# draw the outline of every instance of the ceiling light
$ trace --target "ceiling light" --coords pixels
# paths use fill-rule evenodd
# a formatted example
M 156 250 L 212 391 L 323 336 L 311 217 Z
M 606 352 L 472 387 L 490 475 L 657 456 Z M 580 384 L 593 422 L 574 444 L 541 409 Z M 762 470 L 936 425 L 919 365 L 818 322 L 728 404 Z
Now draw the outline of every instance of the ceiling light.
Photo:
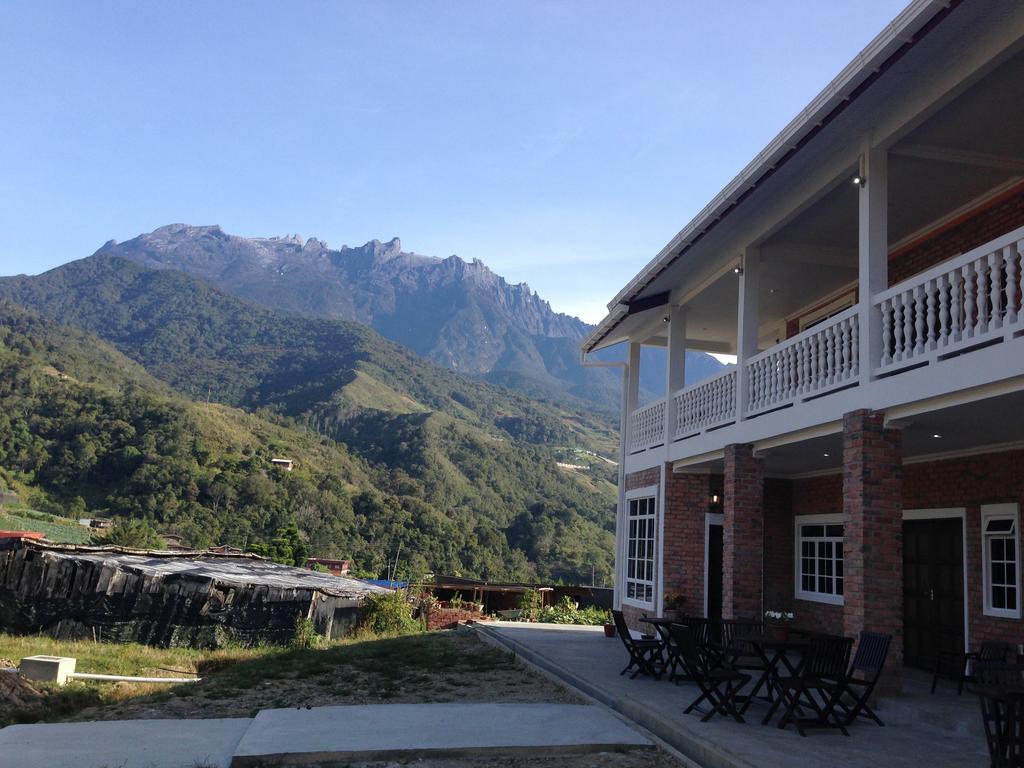
M 938 433 L 931 434 L 933 438 L 938 439 L 942 437 L 942 435 Z
M 830 454 L 828 452 L 824 452 L 826 453 L 823 453 L 823 456 L 827 458 L 828 457 L 830 457 Z

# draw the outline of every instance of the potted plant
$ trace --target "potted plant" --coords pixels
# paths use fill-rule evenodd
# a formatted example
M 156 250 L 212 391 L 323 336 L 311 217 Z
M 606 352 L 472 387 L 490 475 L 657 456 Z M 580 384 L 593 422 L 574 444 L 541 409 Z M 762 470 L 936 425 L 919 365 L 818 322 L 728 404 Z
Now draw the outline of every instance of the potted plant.
M 607 612 L 605 616 L 605 621 L 603 625 L 604 633 L 605 637 L 612 638 L 616 636 L 616 627 L 612 619 L 610 612 Z
M 664 596 L 664 613 L 665 617 L 675 619 L 681 618 L 685 615 L 686 599 L 681 593 L 675 592 L 666 592 Z
M 793 611 L 766 610 L 764 615 L 767 626 L 775 629 L 784 639 L 788 639 L 789 629 L 789 624 L 795 617 Z

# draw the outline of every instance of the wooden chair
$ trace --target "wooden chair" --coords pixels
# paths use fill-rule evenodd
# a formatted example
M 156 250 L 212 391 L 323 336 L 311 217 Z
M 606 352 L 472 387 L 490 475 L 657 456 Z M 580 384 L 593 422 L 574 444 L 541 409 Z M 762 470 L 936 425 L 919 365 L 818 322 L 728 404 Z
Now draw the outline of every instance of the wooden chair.
M 836 705 L 845 688 L 845 683 L 853 639 L 837 637 L 817 637 L 812 640 L 795 676 L 779 680 L 781 697 L 773 705 L 768 717 L 781 702 L 786 706 L 778 726 L 782 730 L 793 720 L 801 736 L 806 736 L 804 728 L 812 725 L 822 727 L 837 727 L 845 735 L 849 735 L 844 723 L 835 712 Z M 803 706 L 810 708 L 816 715 L 812 720 L 798 716 Z
M 736 705 L 738 692 L 751 680 L 749 675 L 727 667 L 717 666 L 705 647 L 699 644 L 696 634 L 689 628 L 681 624 L 671 624 L 670 632 L 677 647 L 679 655 L 691 679 L 698 687 L 700 694 L 689 706 L 684 709 L 684 714 L 688 714 L 698 707 L 702 702 L 707 701 L 711 708 L 701 718 L 702 722 L 707 722 L 716 713 L 725 716 L 732 716 L 739 724 L 745 721 Z
M 978 693 L 991 768 L 1024 768 L 1024 686 L 1024 666 L 1018 664 L 977 661 L 974 676 L 978 688 L 972 692 Z
M 860 637 L 856 654 L 844 681 L 845 693 L 853 700 L 848 704 L 840 697 L 835 703 L 846 714 L 845 725 L 851 725 L 858 716 L 870 719 L 880 726 L 885 725 L 869 705 L 869 700 L 882 673 L 891 641 L 891 635 L 872 632 L 862 631 Z
M 630 657 L 628 665 L 620 672 L 620 676 L 635 667 L 631 679 L 635 678 L 640 674 L 647 674 L 656 678 L 660 678 L 661 668 L 664 664 L 662 654 L 662 642 L 656 639 L 634 639 L 621 611 L 613 609 L 612 613 L 617 633 L 621 639 Z
M 957 679 L 957 694 L 961 696 L 965 682 L 973 681 L 973 676 L 968 674 L 968 667 L 971 662 L 1004 663 L 1009 652 L 1009 644 L 1002 641 L 983 641 L 979 652 L 940 652 L 937 658 L 931 689 L 931 694 L 935 693 L 937 681 L 943 671 L 943 667 L 954 670 L 950 677 Z

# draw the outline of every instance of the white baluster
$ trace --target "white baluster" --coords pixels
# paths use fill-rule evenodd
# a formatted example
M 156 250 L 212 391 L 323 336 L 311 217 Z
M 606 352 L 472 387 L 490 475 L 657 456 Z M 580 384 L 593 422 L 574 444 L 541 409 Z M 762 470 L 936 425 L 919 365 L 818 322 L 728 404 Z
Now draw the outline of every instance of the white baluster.
M 975 334 L 976 321 L 975 314 L 975 301 L 974 288 L 972 278 L 972 264 L 967 264 L 962 267 L 964 279 L 964 305 L 963 330 L 963 338 L 972 338 Z
M 903 360 L 904 356 L 904 294 L 900 293 L 893 297 L 894 301 L 894 313 L 893 317 L 894 329 L 893 353 L 894 361 L 898 362 Z
M 890 365 L 893 361 L 894 346 L 893 327 L 893 313 L 894 311 L 892 299 L 885 299 L 881 304 L 880 309 L 882 316 L 882 344 L 883 356 L 881 362 L 882 366 Z
M 851 373 L 852 377 L 856 377 L 859 372 L 859 319 L 857 315 L 850 318 L 851 326 L 851 337 L 852 359 L 852 369 Z
M 1016 323 L 1018 316 L 1017 301 L 1021 294 L 1017 282 L 1019 269 L 1017 248 L 1014 244 L 1004 248 L 1004 256 L 1007 274 L 1005 303 L 1006 309 L 1006 325 Z
M 913 356 L 914 344 L 914 299 L 912 291 L 908 290 L 903 296 L 903 342 L 904 358 L 908 359 Z
M 939 309 L 938 320 L 938 327 L 935 347 L 942 347 L 948 345 L 949 341 L 950 327 L 950 305 L 951 301 L 949 280 L 947 274 L 942 274 L 937 281 L 937 287 Z
M 935 349 L 939 333 L 937 322 L 937 308 L 939 287 L 938 281 L 934 279 L 928 282 L 925 288 L 927 307 L 927 315 L 925 331 L 925 336 L 926 348 L 929 350 Z
M 989 288 L 989 330 L 996 330 L 1002 327 L 1003 321 L 1000 302 L 1002 291 L 1000 287 L 1002 267 L 1002 249 L 989 253 L 988 260 Z
M 915 356 L 923 353 L 926 347 L 925 328 L 925 315 L 926 311 L 924 293 L 924 287 L 918 284 L 914 289 L 914 343 L 913 348 Z
M 964 306 L 963 275 L 960 270 L 954 270 L 950 275 L 951 291 L 950 289 L 951 321 L 951 327 L 950 342 L 957 342 L 962 338 L 964 326 L 963 322 Z
M 978 278 L 976 304 L 978 314 L 977 335 L 984 334 L 988 329 L 991 318 L 991 313 L 989 303 L 989 287 L 990 277 L 985 258 L 983 257 L 975 261 L 975 270 Z

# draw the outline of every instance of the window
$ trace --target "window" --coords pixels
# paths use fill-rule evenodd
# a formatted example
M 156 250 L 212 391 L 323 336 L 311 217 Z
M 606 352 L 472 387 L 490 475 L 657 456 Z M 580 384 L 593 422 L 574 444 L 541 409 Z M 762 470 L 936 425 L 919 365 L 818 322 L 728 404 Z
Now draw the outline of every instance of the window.
M 842 604 L 844 591 L 843 528 L 842 515 L 814 515 L 796 517 L 796 577 L 795 592 L 797 598 L 826 603 Z
M 1016 504 L 982 505 L 981 511 L 984 582 L 985 593 L 984 602 L 984 613 L 990 616 L 1017 618 L 1021 616 L 1018 564 L 1018 508 Z
M 654 591 L 656 520 L 656 495 L 627 498 L 627 546 L 625 592 L 625 598 L 636 603 L 653 606 Z

